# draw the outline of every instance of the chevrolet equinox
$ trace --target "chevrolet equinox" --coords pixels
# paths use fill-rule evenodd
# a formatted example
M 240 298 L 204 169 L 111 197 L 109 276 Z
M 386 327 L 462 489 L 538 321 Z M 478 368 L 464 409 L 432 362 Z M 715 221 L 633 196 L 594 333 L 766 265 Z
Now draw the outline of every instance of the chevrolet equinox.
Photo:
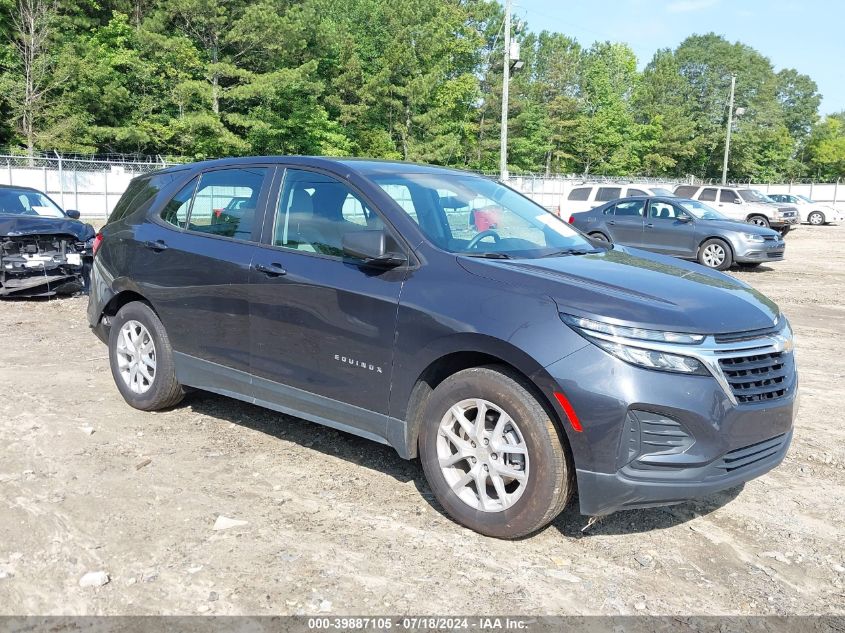
M 797 392 L 792 330 L 775 303 L 737 279 L 699 265 L 622 246 L 596 242 L 509 187 L 470 173 L 405 163 L 299 157 L 256 157 L 212 161 L 170 168 L 134 179 L 96 239 L 88 317 L 95 334 L 108 345 L 111 371 L 120 393 L 135 409 L 154 410 L 175 406 L 189 387 L 222 394 L 392 446 L 403 458 L 419 458 L 436 500 L 461 524 L 487 535 L 512 539 L 536 531 L 557 516 L 577 489 L 581 513 L 595 517 L 623 509 L 673 504 L 735 486 L 769 471 L 783 460 L 791 440 Z

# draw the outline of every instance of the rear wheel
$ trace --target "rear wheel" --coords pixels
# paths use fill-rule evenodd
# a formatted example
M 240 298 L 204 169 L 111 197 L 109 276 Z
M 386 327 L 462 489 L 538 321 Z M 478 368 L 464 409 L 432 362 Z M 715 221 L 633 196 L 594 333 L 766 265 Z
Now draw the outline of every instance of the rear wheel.
M 751 215 L 747 220 L 748 223 L 767 228 L 769 228 L 770 224 L 768 218 L 762 215 Z
M 823 213 L 818 211 L 814 211 L 809 214 L 808 219 L 809 224 L 818 226 L 825 224 L 825 217 Z
M 171 347 L 164 327 L 155 313 L 147 304 L 135 301 L 124 305 L 113 319 L 109 333 L 109 356 L 112 375 L 121 394 L 129 405 L 138 409 L 149 411 L 167 408 L 176 405 L 184 396 L 184 390 L 176 379 Z
M 490 366 L 463 370 L 446 379 L 428 397 L 419 442 L 420 456 L 426 477 L 436 497 L 448 514 L 461 524 L 485 535 L 503 538 L 517 538 L 531 533 L 545 526 L 563 510 L 574 488 L 573 473 L 563 446 L 564 439 L 546 411 L 517 376 L 500 367 Z
M 706 241 L 699 247 L 698 258 L 699 263 L 709 268 L 722 271 L 730 268 L 732 261 L 732 253 L 730 247 L 722 239 L 713 238 Z

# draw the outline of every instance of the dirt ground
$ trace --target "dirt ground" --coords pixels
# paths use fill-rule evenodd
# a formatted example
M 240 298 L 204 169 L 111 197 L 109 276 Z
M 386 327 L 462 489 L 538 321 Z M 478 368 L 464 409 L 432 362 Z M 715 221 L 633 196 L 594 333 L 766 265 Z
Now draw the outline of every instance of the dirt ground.
M 84 299 L 0 302 L 0 613 L 7 614 L 669 614 L 845 614 L 845 335 L 845 227 L 804 227 L 788 236 L 787 260 L 752 272 L 733 272 L 781 304 L 795 327 L 802 399 L 794 443 L 783 465 L 761 479 L 706 500 L 668 508 L 621 512 L 606 518 L 582 535 L 585 519 L 570 506 L 548 529 L 518 543 L 488 539 L 458 526 L 440 512 L 416 462 L 405 462 L 387 447 L 215 395 L 195 393 L 173 411 L 154 414 L 132 410 L 119 396 L 108 369 L 106 348 L 87 330 Z M 101 587 L 79 586 L 85 573 L 105 571 L 111 580 Z M 215 531 L 219 515 L 247 523 Z

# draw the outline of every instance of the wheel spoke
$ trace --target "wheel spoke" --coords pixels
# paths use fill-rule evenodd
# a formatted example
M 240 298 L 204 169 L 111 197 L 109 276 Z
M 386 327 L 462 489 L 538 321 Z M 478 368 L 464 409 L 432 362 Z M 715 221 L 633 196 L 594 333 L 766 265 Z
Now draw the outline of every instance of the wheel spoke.
M 503 441 L 504 430 L 511 421 L 511 418 L 505 412 L 501 412 L 492 433 L 492 436 L 490 441 L 493 446 L 500 445 Z
M 496 472 L 503 477 L 507 477 L 522 482 L 526 480 L 525 472 L 521 470 L 517 470 L 513 468 L 504 465 L 500 465 L 495 467 Z
M 469 438 L 475 437 L 475 425 L 466 418 L 465 410 L 458 406 L 453 406 L 451 410 L 452 415 L 454 416 L 460 426 Z
M 487 473 L 480 469 L 478 469 L 475 476 L 475 480 L 480 509 L 484 510 L 488 507 L 490 499 L 487 493 L 486 486 L 486 481 L 488 477 Z
M 474 477 L 472 473 L 468 472 L 453 484 L 451 488 L 454 493 L 458 494 L 464 488 L 472 481 Z
M 469 459 L 469 456 L 458 452 L 446 458 L 440 458 L 439 462 L 441 467 L 442 468 L 446 468 L 451 467 L 460 462 Z
M 501 476 L 495 473 L 493 473 L 489 476 L 493 483 L 494 488 L 499 499 L 499 500 L 504 508 L 508 505 L 508 494 L 505 489 L 504 482 Z
M 460 451 L 466 453 L 471 453 L 472 449 L 469 443 L 463 439 L 458 436 L 451 428 L 443 429 L 445 437 Z

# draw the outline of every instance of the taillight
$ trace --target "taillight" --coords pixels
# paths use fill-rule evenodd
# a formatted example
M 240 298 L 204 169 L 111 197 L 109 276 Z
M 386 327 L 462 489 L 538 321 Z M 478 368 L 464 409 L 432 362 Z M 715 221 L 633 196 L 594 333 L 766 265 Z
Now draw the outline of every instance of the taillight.
M 574 224 L 574 215 L 570 215 L 568 222 L 568 223 L 573 224 Z
M 95 236 L 92 245 L 92 255 L 96 255 L 97 252 L 103 240 L 103 236 L 101 232 L 98 232 Z

